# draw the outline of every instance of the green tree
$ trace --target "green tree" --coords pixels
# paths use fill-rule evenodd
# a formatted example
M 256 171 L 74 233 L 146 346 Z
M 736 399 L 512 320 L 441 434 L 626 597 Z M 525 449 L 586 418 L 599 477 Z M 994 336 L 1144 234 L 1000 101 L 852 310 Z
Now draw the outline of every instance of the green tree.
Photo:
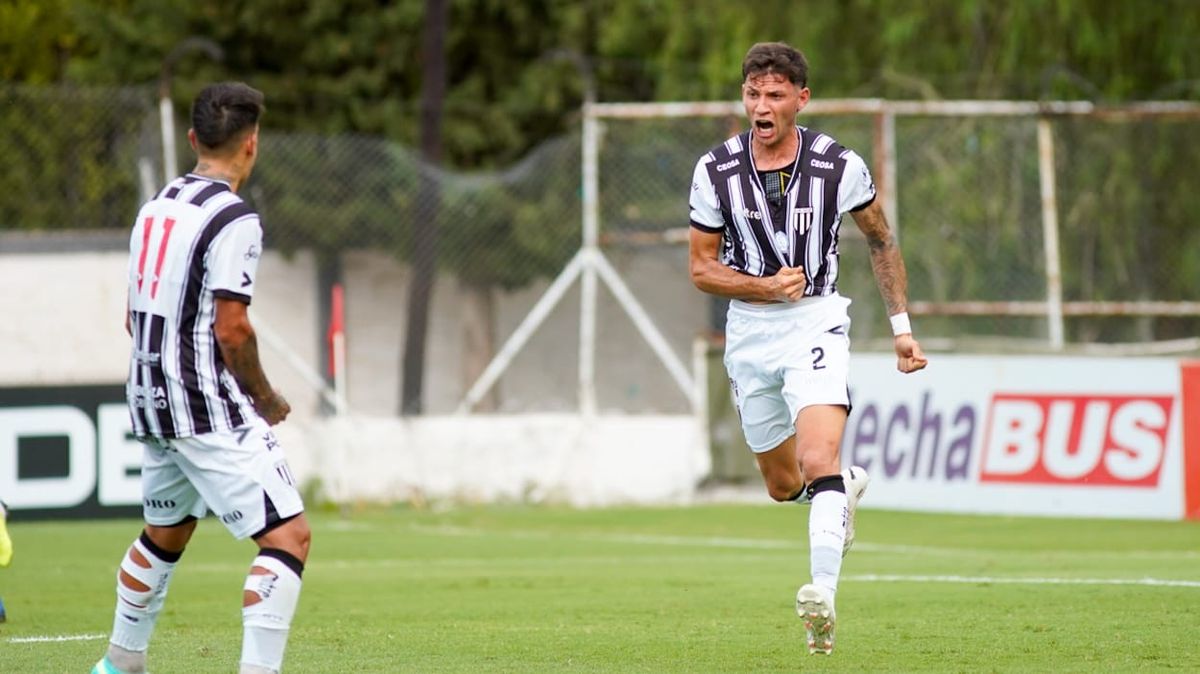
M 742 54 L 754 41 L 780 39 L 804 49 L 812 65 L 810 84 L 818 98 L 865 96 L 895 98 L 1089 99 L 1100 102 L 1199 97 L 1200 50 L 1193 49 L 1200 21 L 1194 0 L 1159 0 L 1143 3 L 1096 0 L 931 0 L 921 3 L 868 0 L 798 5 L 791 0 L 762 0 L 751 7 L 721 0 L 529 0 L 449 0 L 447 83 L 442 133 L 445 165 L 472 171 L 509 166 L 545 141 L 578 127 L 576 112 L 590 80 L 601 101 L 735 99 Z M 419 147 L 422 0 L 265 0 L 248 4 L 166 0 L 0 0 L 0 73 L 8 84 L 0 116 L 8 132 L 0 141 L 5 157 L 19 157 L 0 172 L 10 189 L 0 200 L 3 226 L 60 227 L 76 224 L 123 227 L 139 196 L 133 162 L 146 154 L 147 105 L 119 97 L 116 113 L 51 101 L 50 109 L 19 102 L 30 93 L 10 85 L 58 83 L 78 87 L 152 85 L 174 46 L 200 35 L 223 47 L 223 63 L 190 54 L 176 65 L 172 96 L 181 111 L 202 84 L 215 79 L 242 78 L 267 92 L 269 133 L 378 137 L 407 147 Z M 1066 148 L 1078 143 L 1078 155 L 1060 159 L 1064 217 L 1064 283 L 1071 300 L 1156 295 L 1191 298 L 1198 281 L 1197 232 L 1187 214 L 1199 207 L 1189 153 L 1192 131 L 1160 125 L 1152 130 L 1116 121 L 1099 131 L 1056 123 Z M 943 208 L 925 233 L 912 221 L 907 235 L 935 242 L 967 233 L 946 228 L 980 227 L 990 258 L 1028 278 L 1029 239 L 1019 234 L 1020 218 L 1028 218 L 1030 166 L 1014 160 L 1008 177 L 989 176 L 958 161 L 976 151 L 1003 151 L 1030 141 L 1029 128 L 991 129 L 972 121 L 944 127 L 944 141 L 925 154 L 900 209 L 902 221 L 913 198 Z M 292 246 L 323 246 L 329 255 L 368 236 L 406 256 L 411 200 L 397 189 L 413 177 L 395 151 L 380 149 L 361 158 L 329 159 L 330 183 L 316 188 L 318 169 L 296 167 L 262 174 L 265 204 L 280 200 Z M 989 277 L 970 267 L 976 257 L 966 249 L 924 263 L 914 274 L 914 286 L 927 293 L 986 292 Z M 488 270 L 474 255 L 442 259 L 442 264 L 483 288 L 512 282 L 510 269 Z M 489 256 L 526 255 L 516 222 L 486 229 Z M 645 208 L 643 221 L 666 224 L 672 217 L 675 181 L 665 169 L 656 176 L 660 198 Z M 638 159 L 659 164 L 679 150 L 648 135 L 634 139 Z M 498 213 L 525 214 L 531 207 L 507 194 L 487 194 L 487 223 Z M 1079 322 L 1079 336 L 1120 337 L 1131 329 L 1108 321 Z M 1194 333 L 1194 323 L 1161 321 L 1157 333 Z M 1139 138 L 1164 137 L 1150 157 L 1140 153 Z M 23 197 L 38 193 L 34 178 L 63 204 Z M 1147 258 L 1162 268 L 1143 276 L 1133 272 Z M 472 229 L 457 220 L 446 226 L 450 238 Z M 540 258 L 542 275 L 556 272 L 554 255 Z M 945 194 L 977 194 L 978 198 L 947 203 Z M 380 169 L 367 167 L 364 159 L 380 157 Z M 347 195 L 327 194 L 344 183 Z M 920 121 L 905 132 L 921 133 Z

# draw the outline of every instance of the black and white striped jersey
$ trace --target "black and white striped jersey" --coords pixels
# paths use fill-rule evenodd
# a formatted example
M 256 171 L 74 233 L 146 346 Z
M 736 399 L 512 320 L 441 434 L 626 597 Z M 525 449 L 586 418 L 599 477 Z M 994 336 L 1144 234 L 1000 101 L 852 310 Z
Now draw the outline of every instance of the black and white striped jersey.
M 749 131 L 733 137 L 706 153 L 696 164 L 689 202 L 691 226 L 706 232 L 723 234 L 722 262 L 737 271 L 759 277 L 775 275 L 782 266 L 803 267 L 807 278 L 806 296 L 821 296 L 836 293 L 839 230 L 843 214 L 868 206 L 877 193 L 864 159 L 823 133 L 797 126 L 800 148 L 783 195 L 783 201 L 775 208 L 769 200 L 751 155 Z
M 250 304 L 262 247 L 262 231 L 257 214 L 222 181 L 191 174 L 175 179 L 139 210 L 130 239 L 128 306 L 133 343 L 126 390 L 135 436 L 175 438 L 236 429 L 257 415 L 252 403 L 223 362 L 214 332 L 215 298 L 230 298 Z

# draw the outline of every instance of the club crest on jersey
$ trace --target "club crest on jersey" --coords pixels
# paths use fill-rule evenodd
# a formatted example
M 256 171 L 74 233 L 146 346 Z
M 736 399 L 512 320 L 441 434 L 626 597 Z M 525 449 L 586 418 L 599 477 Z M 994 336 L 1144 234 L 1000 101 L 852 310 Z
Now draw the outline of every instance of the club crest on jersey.
M 793 225 L 797 232 L 802 234 L 808 231 L 812 227 L 813 211 L 812 207 L 802 207 L 794 209 L 794 216 Z

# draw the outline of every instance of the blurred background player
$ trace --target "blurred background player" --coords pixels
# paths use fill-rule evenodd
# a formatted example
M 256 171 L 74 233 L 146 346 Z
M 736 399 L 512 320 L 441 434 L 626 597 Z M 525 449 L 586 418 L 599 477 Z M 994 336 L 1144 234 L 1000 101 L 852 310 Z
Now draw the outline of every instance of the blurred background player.
M 6 523 L 7 515 L 7 505 L 2 501 L 0 501 L 0 567 L 6 567 L 10 565 L 13 557 L 13 551 L 12 542 L 8 532 Z M 7 618 L 6 609 L 0 596 L 0 622 L 5 622 Z
M 862 158 L 823 133 L 795 125 L 796 116 L 808 103 L 807 60 L 799 51 L 783 43 L 754 44 L 743 60 L 742 100 L 752 128 L 707 152 L 696 164 L 690 198 L 690 274 L 695 286 L 705 292 L 730 299 L 726 325 L 725 363 L 747 443 L 753 451 L 770 497 L 781 502 L 810 500 L 809 524 L 811 580 L 797 591 L 797 611 L 805 622 L 810 653 L 832 653 L 835 623 L 834 599 L 843 558 L 854 538 L 854 509 L 869 479 L 861 467 L 851 467 L 840 473 L 839 449 L 848 414 L 849 300 L 837 294 L 838 234 L 843 214 L 850 213 L 868 241 L 872 266 L 892 324 L 899 371 L 908 373 L 924 368 L 927 362 L 911 331 L 906 310 L 906 272 L 899 250 L 876 198 L 875 186 Z
M 242 674 L 279 672 L 301 588 L 301 578 L 309 547 L 310 531 L 290 469 L 270 426 L 282 421 L 291 410 L 286 400 L 271 387 L 261 367 L 255 334 L 247 316 L 263 242 L 259 217 L 236 193 L 251 173 L 257 157 L 259 118 L 263 110 L 263 94 L 242 83 L 220 83 L 203 88 L 193 103 L 189 139 L 199 158 L 193 171 L 172 181 L 140 210 L 131 232 L 127 326 L 133 342 L 126 392 L 135 435 L 144 443 L 142 479 L 145 527 L 119 564 L 114 624 L 107 655 L 93 668 L 93 674 L 138 673 L 146 670 L 146 652 L 173 573 L 200 517 L 210 508 L 236 538 L 252 537 L 259 547 L 243 586 Z

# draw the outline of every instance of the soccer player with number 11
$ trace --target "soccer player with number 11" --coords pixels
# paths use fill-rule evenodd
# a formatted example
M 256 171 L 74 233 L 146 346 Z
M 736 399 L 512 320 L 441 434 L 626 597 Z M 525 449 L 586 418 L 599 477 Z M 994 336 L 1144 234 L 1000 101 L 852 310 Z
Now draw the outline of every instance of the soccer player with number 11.
M 193 103 L 189 139 L 199 158 L 193 171 L 172 181 L 139 211 L 131 236 L 126 327 L 132 338 L 127 395 L 134 435 L 143 443 L 142 487 L 145 527 L 121 560 L 116 579 L 116 608 L 109 648 L 92 674 L 136 674 L 147 671 L 146 653 L 173 574 L 198 522 L 210 508 L 236 539 L 252 538 L 259 548 L 245 579 L 242 595 L 243 633 L 240 673 L 265 674 L 279 672 L 301 588 L 301 577 L 308 554 L 310 532 L 296 484 L 271 426 L 283 421 L 291 409 L 285 399 L 271 387 L 262 369 L 248 312 L 263 244 L 259 217 L 237 194 L 256 164 L 263 94 L 242 83 L 219 83 L 203 88 Z

